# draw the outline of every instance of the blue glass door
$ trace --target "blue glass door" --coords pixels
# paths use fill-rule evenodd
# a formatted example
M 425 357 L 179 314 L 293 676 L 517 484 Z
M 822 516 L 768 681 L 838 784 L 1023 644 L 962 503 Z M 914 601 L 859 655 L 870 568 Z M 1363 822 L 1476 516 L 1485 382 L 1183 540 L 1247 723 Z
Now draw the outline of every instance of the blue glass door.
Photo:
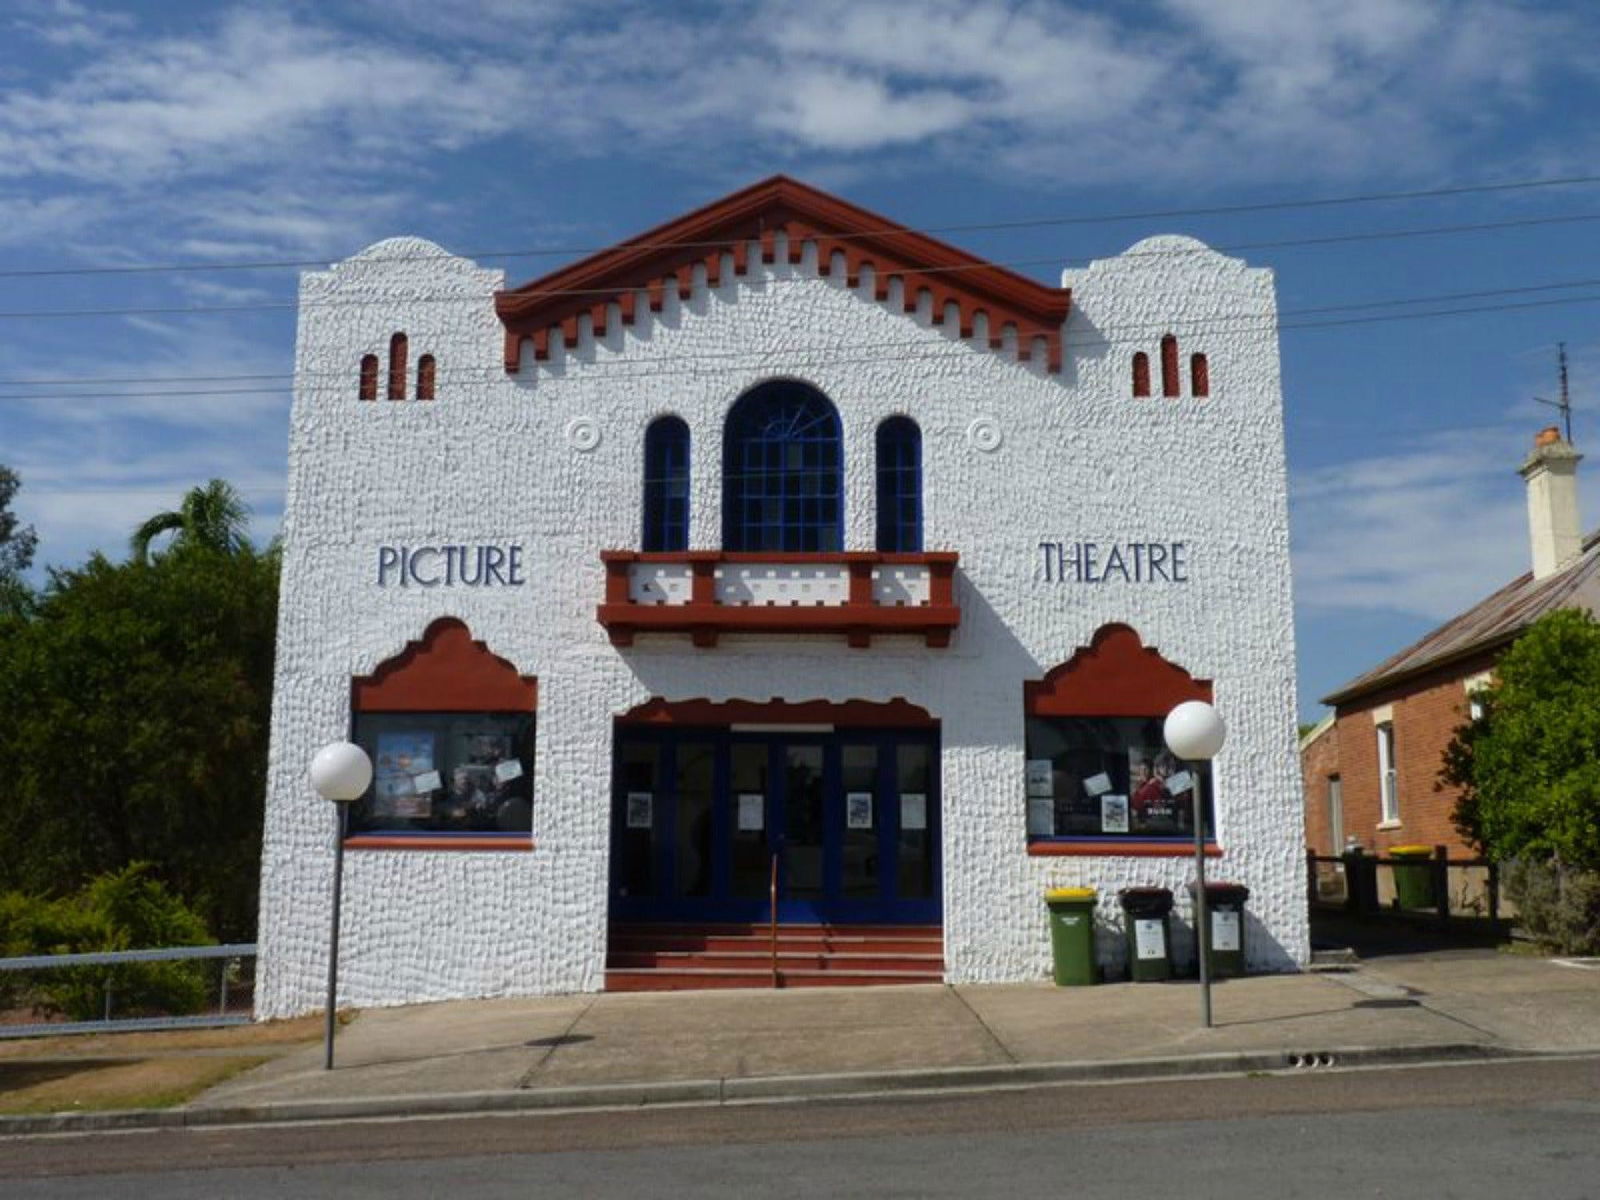
M 754 922 L 769 919 L 774 881 L 780 922 L 937 923 L 941 917 L 937 731 L 845 730 L 825 733 L 619 728 L 616 741 L 612 844 L 612 916 L 634 920 Z

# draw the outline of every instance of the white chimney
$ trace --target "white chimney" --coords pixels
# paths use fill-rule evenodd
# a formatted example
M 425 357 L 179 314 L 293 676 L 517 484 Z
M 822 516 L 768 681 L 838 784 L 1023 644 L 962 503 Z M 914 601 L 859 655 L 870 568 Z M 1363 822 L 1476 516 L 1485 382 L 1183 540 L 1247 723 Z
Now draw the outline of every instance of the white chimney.
M 1533 578 L 1542 579 L 1560 570 L 1578 557 L 1582 550 L 1583 536 L 1579 516 L 1575 471 L 1582 455 L 1561 437 L 1559 430 L 1552 426 L 1541 431 L 1536 437 L 1533 451 L 1520 469 L 1527 488 Z

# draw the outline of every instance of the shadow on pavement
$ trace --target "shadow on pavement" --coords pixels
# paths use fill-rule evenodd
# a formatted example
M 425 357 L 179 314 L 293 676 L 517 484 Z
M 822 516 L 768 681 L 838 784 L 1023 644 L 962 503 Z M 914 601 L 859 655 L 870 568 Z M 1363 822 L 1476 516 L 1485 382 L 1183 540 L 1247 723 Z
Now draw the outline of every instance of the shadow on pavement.
M 1311 917 L 1311 939 L 1314 950 L 1352 949 L 1361 960 L 1392 956 L 1465 951 L 1491 952 L 1510 942 L 1509 923 L 1503 922 L 1493 925 L 1486 921 L 1458 921 L 1444 927 L 1426 918 L 1385 915 L 1357 918 L 1344 913 L 1313 910 Z

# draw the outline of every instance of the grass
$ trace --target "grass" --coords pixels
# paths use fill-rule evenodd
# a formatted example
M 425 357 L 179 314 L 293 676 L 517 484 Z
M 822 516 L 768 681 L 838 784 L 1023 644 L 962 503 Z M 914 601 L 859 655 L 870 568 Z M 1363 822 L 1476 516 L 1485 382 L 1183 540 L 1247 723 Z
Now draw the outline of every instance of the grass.
M 135 1032 L 110 1034 L 46 1036 L 0 1040 L 0 1065 L 12 1060 L 69 1057 L 96 1058 L 131 1058 L 179 1052 L 239 1050 L 243 1052 L 264 1048 L 283 1050 L 321 1037 L 323 1017 L 314 1015 L 294 1019 L 210 1029 Z
M 181 1104 L 208 1088 L 269 1060 L 267 1056 L 224 1056 L 211 1055 L 116 1061 L 88 1059 L 75 1062 L 0 1062 L 0 1115 L 16 1115 L 84 1111 L 163 1108 Z

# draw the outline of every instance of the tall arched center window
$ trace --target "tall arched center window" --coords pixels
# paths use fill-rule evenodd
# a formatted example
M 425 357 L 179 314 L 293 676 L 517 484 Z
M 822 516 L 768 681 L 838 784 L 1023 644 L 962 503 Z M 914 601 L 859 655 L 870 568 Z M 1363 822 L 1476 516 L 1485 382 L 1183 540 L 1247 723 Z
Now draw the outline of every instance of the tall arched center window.
M 876 549 L 886 552 L 920 552 L 923 548 L 922 523 L 922 473 L 920 428 L 908 416 L 894 416 L 879 424 L 876 437 L 877 484 L 877 526 Z
M 689 463 L 690 435 L 687 425 L 680 418 L 668 415 L 657 418 L 647 428 L 645 439 L 643 530 L 641 548 L 647 552 L 682 551 L 688 549 L 689 509 Z
M 831 402 L 817 389 L 796 381 L 774 381 L 754 388 L 733 405 L 726 423 L 723 448 L 723 548 L 732 551 L 830 552 L 842 547 L 842 458 L 840 418 Z

